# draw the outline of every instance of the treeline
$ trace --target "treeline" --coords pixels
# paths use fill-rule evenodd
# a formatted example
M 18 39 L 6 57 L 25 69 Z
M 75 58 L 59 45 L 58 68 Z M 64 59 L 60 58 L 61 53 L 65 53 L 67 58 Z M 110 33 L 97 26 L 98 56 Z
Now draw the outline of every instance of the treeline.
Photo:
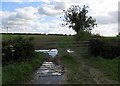
M 20 36 L 18 36 L 12 39 L 10 39 L 6 41 L 2 41 L 2 64 L 3 66 L 6 65 L 16 62 L 16 61 L 20 61 L 31 60 L 33 56 L 34 52 L 34 45 L 32 43 L 33 38 L 24 38 Z
M 69 35 L 65 34 L 47 34 L 35 33 L 2 33 L 2 35 L 51 35 L 64 36 L 75 36 L 70 34 Z
M 100 56 L 104 58 L 111 59 L 115 58 L 119 56 L 120 56 L 120 38 L 115 38 L 117 39 L 113 38 L 115 39 L 103 38 L 97 38 L 95 39 L 96 38 L 90 40 L 89 49 L 91 54 L 97 57 L 98 56 Z

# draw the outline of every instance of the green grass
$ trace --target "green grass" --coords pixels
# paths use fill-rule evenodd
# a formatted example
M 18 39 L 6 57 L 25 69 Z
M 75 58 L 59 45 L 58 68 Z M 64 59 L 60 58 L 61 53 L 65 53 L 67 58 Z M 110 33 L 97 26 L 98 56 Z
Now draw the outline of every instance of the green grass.
M 58 48 L 59 43 L 61 44 L 61 48 L 64 44 L 63 42 L 66 42 L 71 41 L 72 36 L 66 36 L 52 35 L 14 35 L 11 34 L 7 35 L 2 35 L 2 40 L 5 40 L 3 41 L 15 38 L 17 36 L 21 36 L 25 38 L 30 38 L 31 36 L 34 40 L 33 41 L 34 46 L 36 49 L 41 48 Z M 61 41 L 62 43 L 60 43 Z
M 63 61 L 67 71 L 66 70 L 66 74 L 67 80 L 66 78 L 66 83 L 71 84 L 89 84 L 87 83 L 91 84 L 89 83 L 95 83 L 92 78 L 90 78 L 88 74 L 87 75 L 86 71 L 83 70 L 81 66 L 81 62 L 80 64 L 75 58 L 77 57 L 73 57 L 73 55 L 67 53 L 65 54 L 64 54 L 60 57 L 62 57 L 62 61 Z
M 83 58 L 86 62 L 87 60 L 88 65 L 92 66 L 100 70 L 106 77 L 107 78 L 109 79 L 118 81 L 118 73 L 119 75 L 118 70 L 118 63 L 119 59 L 118 58 L 112 59 L 105 59 L 101 57 L 95 57 L 90 55 L 87 49 L 87 48 L 82 49 L 84 48 L 76 48 L 76 52 L 80 54 L 82 56 L 82 60 Z
M 109 79 L 118 81 L 118 73 L 119 75 L 118 70 L 118 58 L 112 59 L 102 59 L 98 57 L 94 57 L 90 55 L 88 49 L 87 51 L 87 47 L 81 47 L 83 46 L 79 47 L 75 46 L 70 46 L 69 48 L 74 50 L 77 54 L 78 52 L 78 55 L 82 57 L 83 60 L 87 61 L 88 65 L 92 66 L 100 70 L 106 77 L 107 78 Z M 75 81 L 71 79 L 75 79 L 71 77 L 75 77 L 80 75 L 75 75 L 80 72 L 80 71 L 76 69 L 78 64 L 74 58 L 72 56 L 68 55 L 64 55 L 61 57 L 64 57 L 63 61 L 67 62 L 65 63 L 70 71 L 71 71 L 68 76 L 69 76 L 69 78 L 70 82 L 74 82 Z M 119 38 L 113 37 L 109 37 L 107 38 L 107 37 L 102 39 L 107 40 L 115 40 L 115 41 Z M 67 48 L 65 44 L 61 45 L 60 43 L 60 47 L 62 46 L 63 49 L 66 49 Z M 74 70 L 76 70 L 76 74 L 74 74 Z M 65 43 L 65 40 L 61 40 L 62 42 L 64 41 Z M 72 37 L 71 40 L 73 40 Z M 71 45 L 73 44 L 68 44 Z M 60 54 L 62 54 L 61 52 Z
M 80 56 L 87 61 L 88 61 L 88 65 L 90 65 L 97 68 L 102 72 L 103 72 L 106 77 L 108 77 L 108 79 L 117 80 L 118 80 L 118 59 L 114 59 L 112 60 L 106 59 L 96 58 L 88 54 L 87 48 L 74 46 L 71 45 L 74 45 L 69 42 L 74 41 L 74 37 L 72 36 L 65 36 L 49 35 L 21 35 L 24 37 L 32 37 L 36 40 L 34 40 L 35 46 L 39 45 L 44 46 L 48 46 L 52 44 L 41 44 L 38 42 L 58 42 L 58 48 L 62 48 L 63 51 L 58 53 L 62 56 L 62 58 L 68 69 L 69 70 L 68 75 L 68 82 L 78 83 L 82 82 L 81 83 L 83 82 L 79 81 L 79 77 L 83 76 L 84 77 L 81 72 L 81 75 L 80 72 L 77 67 L 80 64 L 78 63 L 77 63 L 76 59 L 74 59 L 71 55 L 64 53 L 67 51 L 64 49 L 68 49 L 68 48 L 72 49 L 79 54 L 80 54 Z M 7 67 L 3 68 L 4 74 L 3 72 L 3 76 L 5 76 L 3 81 L 5 82 L 3 83 L 11 83 L 16 81 L 11 79 L 14 78 L 12 79 L 17 78 L 10 75 L 11 74 L 7 71 L 9 71 L 15 76 L 17 76 L 18 73 L 25 75 L 26 74 L 31 70 L 32 70 L 35 65 L 36 67 L 36 64 L 32 64 L 34 65 L 33 67 L 29 67 L 28 63 L 21 63 L 21 66 L 15 64 L 11 65 L 10 65 Z M 120 38 L 115 37 L 103 37 L 105 38 L 101 38 L 101 40 L 116 40 Z M 6 40 L 14 37 L 18 35 L 3 35 L 3 40 Z M 16 71 L 17 68 L 20 72 L 21 70 L 25 69 L 27 69 L 27 73 L 19 72 L 15 72 L 15 75 L 14 75 L 13 71 Z M 24 78 L 18 75 L 21 79 L 21 80 Z M 39 63 L 39 60 L 36 60 L 37 63 Z M 22 66 L 24 68 L 22 69 Z M 26 72 L 26 70 L 23 71 Z M 9 78 L 10 80 L 10 81 L 8 80 Z M 52 45 L 54 45 L 53 43 Z M 12 67 L 12 71 L 11 69 Z M 70 44 L 67 44 L 68 43 Z M 8 69 L 10 70 L 7 70 Z
M 67 83 L 71 84 L 78 83 L 79 83 L 78 80 L 80 73 L 79 75 L 79 71 L 77 67 L 78 65 L 77 61 L 71 56 L 68 54 L 64 54 L 62 55 L 62 59 L 64 62 L 65 66 L 67 69 Z
M 2 85 L 2 67 L 0 67 L 0 85 Z
M 65 53 L 62 57 L 67 64 L 69 64 L 69 66 L 74 68 L 75 67 L 78 65 L 76 60 L 70 55 L 66 53 L 66 55 Z
M 38 67 L 42 64 L 43 60 L 44 54 L 40 53 L 38 53 L 34 56 L 36 57 L 30 61 L 21 62 L 17 62 L 13 64 L 8 65 L 2 68 L 2 83 L 5 84 L 10 84 L 23 83 L 23 81 L 30 80 L 32 78 L 33 72 Z
M 90 64 L 88 64 L 98 69 L 102 72 L 103 72 L 105 76 L 109 79 L 118 81 L 118 73 L 119 75 L 118 70 L 118 58 L 112 59 L 113 60 L 109 59 L 103 59 L 100 57 L 92 57 L 92 56 L 88 58 L 87 59 Z
M 50 41 L 55 41 L 62 40 L 67 37 L 69 39 L 70 36 L 66 36 L 52 35 L 15 35 L 10 34 L 6 35 L 2 35 L 2 39 L 5 40 L 9 40 L 7 39 L 13 38 L 17 36 L 28 37 L 32 37 L 36 39 L 40 39 L 37 41 L 41 40 L 42 41 L 47 41 L 45 40 Z

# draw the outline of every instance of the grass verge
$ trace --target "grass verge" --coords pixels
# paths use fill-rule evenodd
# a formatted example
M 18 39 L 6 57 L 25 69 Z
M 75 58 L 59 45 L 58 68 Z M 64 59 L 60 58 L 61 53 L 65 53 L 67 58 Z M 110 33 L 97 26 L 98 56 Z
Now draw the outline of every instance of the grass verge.
M 100 57 L 92 57 L 92 56 L 88 58 L 85 59 L 91 64 L 88 64 L 98 69 L 102 72 L 103 72 L 105 76 L 109 79 L 118 81 L 118 75 L 119 74 L 118 70 L 119 72 L 118 67 L 118 63 L 119 59 L 118 61 L 119 57 L 114 59 L 104 59 Z
M 81 47 L 83 46 L 79 47 L 73 46 L 74 47 L 70 47 L 68 48 L 73 49 L 77 54 L 78 52 L 78 55 L 82 57 L 83 61 L 85 61 L 86 65 L 91 65 L 89 66 L 94 67 L 103 73 L 105 77 L 109 79 L 109 80 L 113 80 L 118 81 L 119 79 L 118 80 L 119 76 L 118 78 L 119 74 L 119 69 L 118 71 L 119 67 L 118 69 L 119 60 L 120 58 L 119 57 L 114 59 L 104 59 L 100 57 L 94 57 L 90 55 L 87 47 Z M 63 61 L 64 61 L 67 66 L 65 67 L 67 67 L 69 71 L 67 75 L 68 75 L 68 82 L 73 83 L 71 82 L 75 83 L 73 82 L 78 83 L 76 82 L 81 83 L 83 82 L 79 80 L 80 79 L 76 77 L 82 77 L 82 75 L 84 79 L 84 75 L 85 74 L 81 75 L 82 73 L 77 69 L 79 66 L 75 58 L 73 57 L 71 56 L 73 55 L 71 55 L 66 54 L 62 56 Z
M 92 83 L 96 83 L 89 77 L 88 76 L 81 68 L 80 70 L 81 66 L 80 68 L 80 63 L 78 63 L 78 62 L 72 55 L 68 54 L 64 54 L 63 56 L 62 54 L 62 61 L 63 61 L 66 68 L 66 83 L 69 84 L 81 84 Z
M 75 52 L 79 53 L 77 54 L 81 56 L 83 60 L 87 61 L 87 64 L 100 70 L 106 77 L 107 78 L 111 80 L 119 81 L 118 80 L 119 72 L 118 68 L 119 70 L 118 66 L 120 57 L 112 59 L 105 59 L 101 57 L 95 57 L 91 55 L 90 55 L 89 51 L 87 47 L 86 48 L 78 47 L 74 47 L 72 48 L 76 51 Z
M 42 64 L 43 60 L 44 54 L 40 53 L 36 53 L 35 55 L 35 59 L 34 57 L 31 61 L 19 62 L 17 62 L 13 64 L 8 65 L 2 68 L 2 82 L 3 86 L 5 84 L 19 84 L 23 83 L 23 81 L 27 80 L 32 78 L 33 72 L 34 70 Z
M 67 54 L 63 54 L 62 56 L 62 60 L 64 63 L 67 69 L 67 74 L 66 72 L 67 76 L 67 81 L 66 82 L 70 84 L 77 83 L 77 78 L 78 74 L 77 73 L 79 72 L 77 68 L 78 64 L 77 62 L 71 55 Z

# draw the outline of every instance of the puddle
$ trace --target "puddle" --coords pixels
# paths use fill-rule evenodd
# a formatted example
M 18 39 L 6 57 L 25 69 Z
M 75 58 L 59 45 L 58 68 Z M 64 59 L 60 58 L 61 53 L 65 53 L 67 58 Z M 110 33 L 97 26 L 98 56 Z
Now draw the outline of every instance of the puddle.
M 56 49 L 50 49 L 52 50 L 48 51 L 48 54 L 52 57 L 54 58 L 58 53 L 58 50 Z
M 32 84 L 61 84 L 61 82 L 63 78 L 63 76 L 51 76 L 47 77 L 41 77 L 35 80 Z
M 35 50 L 35 52 L 42 52 L 47 54 L 51 57 L 53 58 L 58 54 L 58 50 L 56 49 L 45 49 L 47 50 L 44 49 L 42 50 Z
M 37 71 L 36 70 L 35 78 L 32 82 L 32 84 L 60 84 L 62 82 L 63 78 L 64 68 L 60 66 L 62 65 L 56 65 L 52 62 L 43 62 L 43 63 Z
M 70 49 L 67 49 L 68 54 L 69 53 L 73 53 L 74 51 Z
M 35 50 L 35 52 L 41 52 L 46 53 L 50 51 L 51 50 Z

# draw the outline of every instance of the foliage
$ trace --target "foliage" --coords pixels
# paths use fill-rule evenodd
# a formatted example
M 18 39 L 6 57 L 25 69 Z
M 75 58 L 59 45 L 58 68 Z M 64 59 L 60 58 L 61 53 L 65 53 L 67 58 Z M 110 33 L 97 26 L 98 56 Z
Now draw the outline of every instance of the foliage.
M 97 56 L 101 56 L 101 57 L 110 59 L 114 58 L 118 56 L 120 56 L 120 52 L 119 54 L 120 50 L 120 39 L 114 40 L 112 40 L 108 39 L 110 40 L 104 39 L 93 39 L 90 41 L 89 48 L 89 49 L 92 55 Z
M 17 61 L 26 60 L 28 60 L 32 58 L 34 51 L 34 47 L 31 41 L 34 39 L 30 38 L 24 38 L 20 36 L 18 36 L 12 39 L 8 39 L 10 40 L 4 41 L 2 42 L 3 46 L 2 48 L 3 54 L 2 62 L 4 66 L 5 65 L 11 63 L 13 63 Z
M 98 32 L 97 34 L 93 34 L 93 38 L 102 38 L 102 37 Z
M 71 28 L 77 32 L 78 34 L 79 30 L 86 31 L 91 31 L 92 29 L 92 27 L 93 29 L 96 24 L 97 26 L 96 21 L 96 20 L 91 17 L 93 16 L 89 16 L 87 15 L 88 11 L 87 8 L 89 7 L 84 5 L 82 8 L 78 5 L 73 6 L 75 5 L 72 6 L 68 9 L 67 10 L 63 10 L 65 14 L 64 13 L 64 17 L 63 21 L 67 22 L 63 25 L 69 25 L 69 28 Z
M 34 59 L 33 57 L 31 61 L 19 62 L 15 62 L 14 64 L 10 64 L 3 67 L 2 70 L 2 83 L 3 85 L 12 84 L 18 84 L 25 83 L 22 81 L 30 81 L 31 79 L 32 77 L 33 79 L 33 71 L 37 69 L 35 68 L 37 68 L 43 63 L 43 59 L 44 55 L 43 53 L 38 53 L 34 54 Z
M 75 40 L 78 41 L 83 41 L 90 40 L 92 36 L 93 35 L 89 32 L 80 30 L 79 31 L 75 36 Z

